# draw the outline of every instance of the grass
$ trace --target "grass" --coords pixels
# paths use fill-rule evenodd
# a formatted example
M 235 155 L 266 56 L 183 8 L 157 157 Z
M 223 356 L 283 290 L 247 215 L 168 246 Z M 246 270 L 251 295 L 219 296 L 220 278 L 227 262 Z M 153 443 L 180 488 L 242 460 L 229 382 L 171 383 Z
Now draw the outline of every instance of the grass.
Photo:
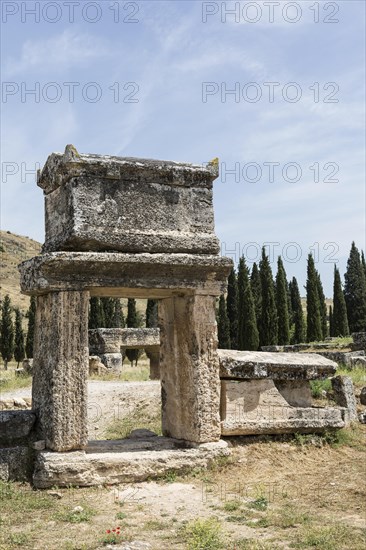
M 69 523 L 78 523 L 89 522 L 96 513 L 94 509 L 84 503 L 80 510 L 75 507 L 71 509 L 66 507 L 61 511 L 58 512 L 52 517 L 56 520 Z
M 125 439 L 134 429 L 148 429 L 160 435 L 162 434 L 161 417 L 161 412 L 160 408 L 151 411 L 151 405 L 147 403 L 142 403 L 133 410 L 129 416 L 119 419 L 114 420 L 107 428 L 106 433 L 106 438 L 111 440 L 118 439 Z
M 3 392 L 8 392 L 19 389 L 24 388 L 30 387 L 32 383 L 32 378 L 30 375 L 24 376 L 16 376 L 15 371 L 16 364 L 14 362 L 8 369 L 7 371 L 3 370 L 0 371 L 0 397 Z
M 298 534 L 297 541 L 293 543 L 290 547 L 305 550 L 313 549 L 320 550 L 344 550 L 348 549 L 357 550 L 364 550 L 366 543 L 365 535 L 361 530 L 349 527 L 339 523 L 334 523 L 333 525 L 327 526 L 312 526 L 303 528 Z
M 311 380 L 310 382 L 310 386 L 312 397 L 316 399 L 322 399 L 323 397 L 322 391 L 330 391 L 332 388 L 331 381 L 330 379 L 326 379 L 324 380 Z
M 353 368 L 349 368 L 345 365 L 340 365 L 337 369 L 336 374 L 339 375 L 349 376 L 351 379 L 355 387 L 362 388 L 366 383 L 366 369 L 360 366 Z
M 327 430 L 323 433 L 319 434 L 302 434 L 298 433 L 294 434 L 293 443 L 301 447 L 309 445 L 320 447 L 327 445 L 331 446 L 333 448 L 338 448 L 344 446 L 351 447 L 360 450 L 364 450 L 362 429 L 358 423 L 352 423 L 350 427 L 338 430 Z
M 140 360 L 137 367 L 131 367 L 125 358 L 123 365 L 121 374 L 106 373 L 99 376 L 95 374 L 89 377 L 91 380 L 106 381 L 117 381 L 121 382 L 130 381 L 148 381 L 150 373 L 149 363 L 149 359 L 144 359 Z
M 223 550 L 227 548 L 221 526 L 218 520 L 215 518 L 201 519 L 199 518 L 190 522 L 183 527 L 182 534 L 187 546 L 187 550 Z

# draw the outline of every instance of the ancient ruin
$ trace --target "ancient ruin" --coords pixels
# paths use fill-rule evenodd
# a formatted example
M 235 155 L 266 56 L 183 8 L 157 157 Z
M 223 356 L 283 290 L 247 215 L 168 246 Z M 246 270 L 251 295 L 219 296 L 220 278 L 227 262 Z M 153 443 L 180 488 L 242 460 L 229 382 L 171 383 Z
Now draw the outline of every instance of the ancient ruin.
M 159 328 L 107 328 L 102 329 L 95 329 L 89 330 L 89 350 L 90 356 L 98 357 L 104 366 L 114 372 L 120 373 L 122 370 L 123 351 L 127 349 L 144 349 L 150 361 L 150 379 L 160 379 L 159 356 L 160 358 L 160 332 Z M 91 359 L 89 358 L 89 364 Z
M 349 384 L 339 381 L 336 385 L 340 407 L 321 408 L 311 405 L 309 380 L 327 377 L 335 373 L 336 363 L 316 355 L 217 350 L 216 300 L 224 291 L 233 260 L 219 256 L 219 243 L 214 231 L 212 185 L 219 172 L 215 163 L 204 166 L 164 161 L 81 154 L 70 144 L 64 154 L 52 153 L 37 180 L 45 195 L 46 237 L 42 254 L 20 264 L 22 292 L 37 297 L 37 308 L 33 368 L 32 411 L 1 412 L 0 423 L 6 428 L 5 449 L 0 453 L 8 478 L 21 478 L 33 472 L 33 483 L 39 487 L 74 484 L 89 485 L 141 479 L 173 469 L 179 470 L 193 464 L 206 466 L 213 457 L 228 454 L 229 450 L 220 436 L 321 430 L 342 427 L 351 419 L 348 413 L 352 407 Z M 144 348 L 154 355 L 153 378 L 160 376 L 162 403 L 162 438 L 145 432 L 125 440 L 109 442 L 88 442 L 87 421 L 87 382 L 90 355 L 96 364 L 119 369 L 121 361 L 121 347 L 137 347 L 143 341 Z M 134 329 L 104 329 L 88 332 L 88 310 L 90 296 L 159 299 L 159 329 L 139 333 Z M 22 476 L 14 469 L 13 460 L 24 465 Z M 277 407 L 275 418 L 270 407 Z

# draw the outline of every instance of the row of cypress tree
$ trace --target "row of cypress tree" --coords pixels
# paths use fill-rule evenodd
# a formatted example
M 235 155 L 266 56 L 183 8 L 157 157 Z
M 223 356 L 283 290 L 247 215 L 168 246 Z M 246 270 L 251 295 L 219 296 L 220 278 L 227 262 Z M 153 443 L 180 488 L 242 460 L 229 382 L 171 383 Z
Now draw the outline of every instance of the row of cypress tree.
M 247 266 L 244 257 L 240 258 L 237 273 L 233 267 L 229 276 L 227 296 L 220 296 L 217 315 L 218 319 L 218 327 L 219 347 L 224 349 L 257 350 L 262 346 L 318 341 L 322 340 L 327 336 L 348 336 L 351 332 L 366 331 L 366 267 L 364 253 L 360 254 L 353 241 L 345 275 L 345 286 L 343 291 L 339 268 L 334 267 L 333 304 L 328 313 L 320 274 L 316 269 L 313 256 L 309 253 L 307 265 L 306 298 L 307 302 L 306 320 L 303 311 L 298 283 L 295 277 L 288 282 L 282 259 L 278 257 L 276 278 L 273 278 L 270 262 L 264 247 L 259 265 L 254 263 L 251 272 Z
M 36 302 L 35 297 L 31 297 L 30 304 L 26 317 L 28 318 L 28 326 L 27 335 L 25 336 L 23 328 L 23 316 L 19 308 L 13 308 L 9 295 L 5 295 L 1 305 L 0 340 L 0 352 L 4 362 L 4 367 L 7 371 L 8 362 L 14 358 L 18 365 L 26 357 L 33 357 L 33 346 Z

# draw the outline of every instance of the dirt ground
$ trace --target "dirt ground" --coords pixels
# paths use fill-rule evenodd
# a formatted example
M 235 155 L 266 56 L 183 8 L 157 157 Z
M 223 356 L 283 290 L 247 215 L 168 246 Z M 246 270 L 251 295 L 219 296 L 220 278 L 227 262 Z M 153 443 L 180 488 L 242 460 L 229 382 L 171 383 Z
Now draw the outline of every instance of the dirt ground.
M 359 425 L 335 441 L 310 436 L 281 440 L 269 437 L 230 438 L 232 457 L 214 463 L 211 469 L 193 471 L 181 477 L 171 472 L 162 479 L 136 484 L 90 488 L 55 489 L 51 491 L 35 491 L 27 484 L 1 484 L 1 493 L 0 550 L 22 548 L 38 550 L 93 550 L 104 548 L 109 536 L 106 531 L 120 526 L 123 540 L 148 542 L 152 550 L 191 550 L 286 549 L 290 548 L 332 550 L 365 550 L 366 486 L 365 427 Z M 110 424 L 121 421 L 129 414 L 139 409 L 146 412 L 160 405 L 160 386 L 158 382 L 126 382 L 89 380 L 89 427 L 91 439 L 104 439 Z M 12 396 L 25 397 L 30 395 L 30 388 L 10 392 Z M 76 512 L 76 506 L 81 506 L 82 511 Z

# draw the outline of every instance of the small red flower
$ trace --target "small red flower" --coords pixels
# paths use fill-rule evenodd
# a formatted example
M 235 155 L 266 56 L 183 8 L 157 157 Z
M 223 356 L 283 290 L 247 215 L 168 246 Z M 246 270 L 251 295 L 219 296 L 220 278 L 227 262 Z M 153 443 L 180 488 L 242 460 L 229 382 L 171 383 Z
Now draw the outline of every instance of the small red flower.
M 109 534 L 112 532 L 109 530 L 107 530 L 106 533 Z

